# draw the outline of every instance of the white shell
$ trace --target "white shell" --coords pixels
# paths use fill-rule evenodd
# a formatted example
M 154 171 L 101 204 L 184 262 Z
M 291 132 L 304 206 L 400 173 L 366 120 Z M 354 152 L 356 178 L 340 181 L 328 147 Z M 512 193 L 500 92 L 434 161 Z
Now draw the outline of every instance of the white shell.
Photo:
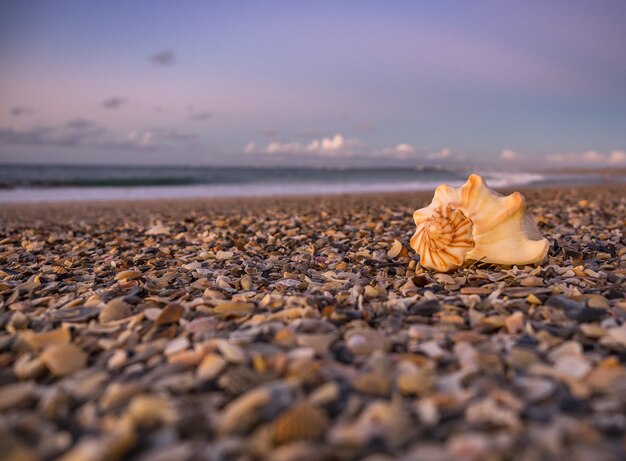
M 549 246 L 548 241 L 542 237 L 535 223 L 525 213 L 525 199 L 518 191 L 506 197 L 494 191 L 488 187 L 482 177 L 473 173 L 462 187 L 456 188 L 445 185 L 438 186 L 430 206 L 416 211 L 413 215 L 417 228 L 411 240 L 411 246 L 420 256 L 420 262 L 422 266 L 445 272 L 459 268 L 465 261 L 472 260 L 504 265 L 540 263 L 545 257 Z

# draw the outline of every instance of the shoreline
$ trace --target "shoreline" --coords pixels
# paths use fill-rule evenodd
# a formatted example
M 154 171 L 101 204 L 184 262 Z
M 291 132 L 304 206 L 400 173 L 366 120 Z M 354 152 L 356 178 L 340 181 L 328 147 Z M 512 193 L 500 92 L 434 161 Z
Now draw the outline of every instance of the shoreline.
M 88 206 L 100 206 L 104 207 L 120 205 L 141 203 L 150 204 L 169 204 L 202 203 L 206 204 L 237 203 L 247 201 L 256 203 L 282 201 L 306 201 L 320 199 L 356 199 L 370 197 L 382 198 L 399 197 L 410 195 L 419 196 L 432 196 L 435 188 L 425 190 L 419 189 L 411 190 L 389 191 L 366 191 L 327 193 L 282 194 L 251 196 L 246 195 L 230 196 L 200 197 L 143 198 L 88 200 L 75 200 L 40 202 L 0 202 L 0 209 L 7 209 L 15 207 L 35 207 L 50 208 L 73 206 L 77 207 Z M 517 186 L 498 187 L 494 189 L 505 195 L 517 191 L 523 193 L 529 193 L 547 191 L 592 191 L 598 189 L 605 189 L 626 190 L 626 182 L 619 182 L 604 183 L 594 182 L 570 185 L 562 184 L 525 184 Z

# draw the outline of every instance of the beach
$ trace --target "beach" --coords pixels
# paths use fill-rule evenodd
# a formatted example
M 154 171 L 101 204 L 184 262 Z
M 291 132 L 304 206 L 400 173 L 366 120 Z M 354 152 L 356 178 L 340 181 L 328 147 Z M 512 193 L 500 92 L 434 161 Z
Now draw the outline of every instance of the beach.
M 550 243 L 547 260 L 538 266 L 500 266 L 474 262 L 446 275 L 423 269 L 408 242 L 415 229 L 411 214 L 431 201 L 432 191 L 279 197 L 60 202 L 47 204 L 0 204 L 0 453 L 8 460 L 287 460 L 562 460 L 617 460 L 626 458 L 626 184 L 603 186 L 525 188 L 527 210 Z

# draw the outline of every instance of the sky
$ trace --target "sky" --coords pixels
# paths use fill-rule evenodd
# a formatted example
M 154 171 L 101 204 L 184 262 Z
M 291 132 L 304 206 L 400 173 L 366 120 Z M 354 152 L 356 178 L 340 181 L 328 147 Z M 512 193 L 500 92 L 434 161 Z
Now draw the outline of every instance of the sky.
M 0 163 L 184 165 L 499 165 L 503 167 L 626 167 L 626 4 L 623 0 L 582 0 L 371 1 L 127 1 L 7 0 L 0 3 Z

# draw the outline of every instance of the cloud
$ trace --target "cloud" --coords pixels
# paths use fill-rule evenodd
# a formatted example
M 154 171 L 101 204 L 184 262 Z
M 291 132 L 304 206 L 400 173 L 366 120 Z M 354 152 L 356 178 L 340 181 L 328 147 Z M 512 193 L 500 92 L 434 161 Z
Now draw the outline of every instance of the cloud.
M 0 127 L 0 145 L 15 145 L 39 147 L 63 147 L 67 148 L 78 147 L 137 150 L 156 150 L 174 145 L 183 145 L 188 148 L 193 146 L 197 141 L 197 137 L 194 133 L 181 132 L 175 129 L 163 128 L 144 130 L 132 130 L 122 136 L 112 134 L 95 122 L 82 118 L 77 118 L 57 126 L 38 126 L 25 129 L 17 129 L 9 127 Z
M 326 132 L 320 130 L 316 130 L 310 129 L 312 130 L 303 130 L 296 133 L 295 134 L 295 138 L 309 139 L 323 137 L 326 135 Z
M 375 127 L 375 124 L 367 122 L 363 122 L 365 123 L 360 123 L 355 125 L 354 128 L 355 129 L 359 131 L 368 133 L 374 131 Z
M 39 126 L 21 130 L 8 127 L 0 128 L 0 144 L 15 145 L 44 146 L 69 147 L 74 147 L 88 144 L 104 134 L 105 130 L 89 120 L 78 118 L 67 122 L 66 124 L 59 126 Z
M 213 116 L 213 112 L 209 111 L 204 111 L 200 112 L 197 112 L 190 115 L 191 119 L 198 121 L 205 121 L 211 119 Z
M 127 99 L 123 97 L 118 97 L 114 96 L 108 98 L 103 101 L 102 102 L 102 106 L 107 109 L 116 109 L 129 102 L 128 101 Z
M 373 157 L 390 157 L 398 159 L 413 159 L 416 161 L 440 161 L 444 160 L 449 161 L 457 161 L 462 160 L 466 157 L 461 154 L 454 154 L 450 148 L 444 148 L 438 151 L 430 152 L 419 152 L 418 149 L 411 145 L 406 143 L 402 143 L 395 146 L 373 151 Z
M 626 152 L 622 150 L 615 150 L 607 154 L 602 153 L 594 150 L 589 150 L 584 152 L 578 153 L 554 154 L 547 156 L 548 162 L 559 163 L 565 163 L 570 167 L 576 167 L 581 165 L 626 164 Z
M 608 163 L 611 164 L 619 164 L 626 163 L 626 151 L 620 150 L 615 150 L 610 153 L 608 159 Z
M 416 149 L 411 145 L 405 143 L 401 143 L 393 147 L 382 149 L 376 152 L 377 155 L 393 157 L 398 158 L 406 158 L 415 154 L 416 154 Z
M 197 140 L 197 135 L 187 132 L 182 132 L 176 129 L 170 128 L 156 128 L 149 130 L 156 139 L 162 141 L 190 142 L 193 142 Z
M 425 157 L 428 159 L 447 159 L 451 158 L 452 154 L 451 150 L 449 148 L 445 148 L 440 151 L 438 151 L 427 153 Z M 455 156 L 455 158 L 462 158 L 462 156 Z
M 343 157 L 355 155 L 355 150 L 363 146 L 361 142 L 355 139 L 346 139 L 342 134 L 336 134 L 332 137 L 327 137 L 320 139 L 314 140 L 308 143 L 273 141 L 268 144 L 264 147 L 260 147 L 252 142 L 247 144 L 243 152 L 246 154 L 288 155 L 314 155 L 328 157 Z
M 154 128 L 145 130 L 132 130 L 127 133 L 125 138 L 120 140 L 113 140 L 109 141 L 105 144 L 101 144 L 102 147 L 121 148 L 133 150 L 158 150 L 174 144 L 183 144 L 187 147 L 193 146 L 197 141 L 197 137 L 194 133 L 181 132 L 175 129 L 169 128 Z
M 78 118 L 68 121 L 66 124 L 67 127 L 80 130 L 88 129 L 96 127 L 96 125 L 94 121 L 88 120 L 84 118 Z
M 156 65 L 167 66 L 171 66 L 175 63 L 176 59 L 174 52 L 171 50 L 164 50 L 150 56 L 150 61 Z
M 25 107 L 19 106 L 15 106 L 10 109 L 9 112 L 12 116 L 16 117 L 25 116 L 32 114 L 32 109 Z
M 279 132 L 279 130 L 277 129 L 261 129 L 263 130 L 259 130 L 259 133 L 265 137 L 268 138 L 274 138 L 278 136 Z
M 516 152 L 510 149 L 505 149 L 500 152 L 500 158 L 507 161 L 514 161 L 520 159 L 520 155 Z
M 147 150 L 154 149 L 156 148 L 154 134 L 150 131 L 131 130 L 127 133 L 126 138 L 122 140 L 109 142 L 108 147 Z

